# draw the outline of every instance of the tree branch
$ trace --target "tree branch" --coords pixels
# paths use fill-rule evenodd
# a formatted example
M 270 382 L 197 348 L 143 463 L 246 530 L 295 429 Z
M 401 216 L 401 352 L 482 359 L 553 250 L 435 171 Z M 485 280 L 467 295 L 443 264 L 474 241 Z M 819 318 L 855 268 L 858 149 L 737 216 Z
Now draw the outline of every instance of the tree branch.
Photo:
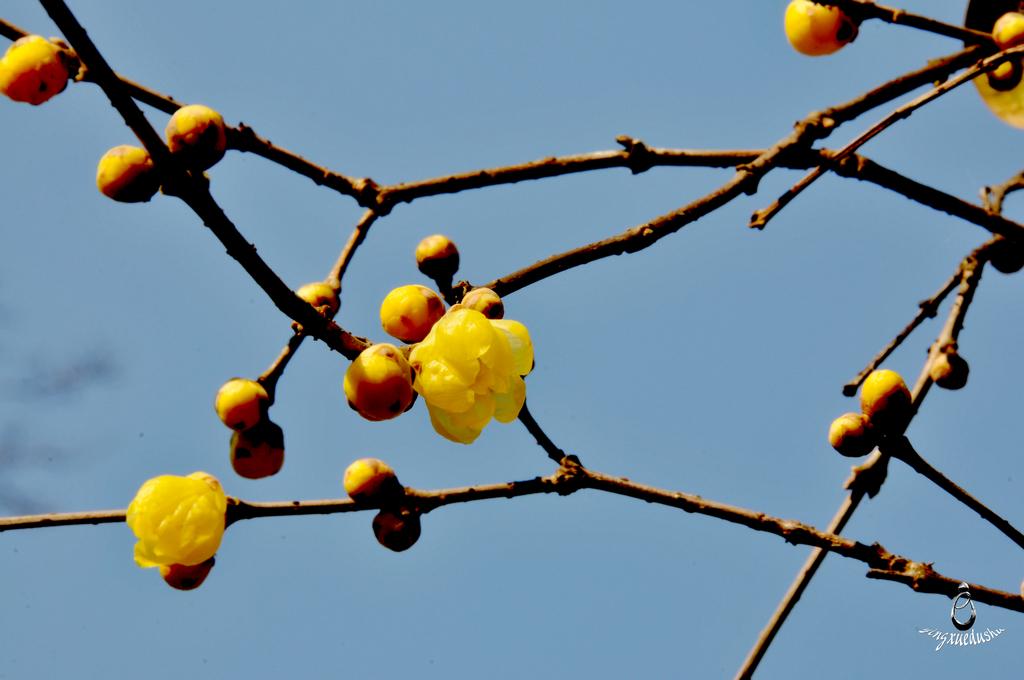
M 340 306 L 341 280 L 357 248 L 364 238 L 370 227 L 377 218 L 377 214 L 372 210 L 367 210 L 356 225 L 346 244 L 324 282 L 328 284 L 339 297 L 339 312 Z M 257 380 L 265 387 L 273 404 L 277 383 L 291 359 L 298 351 L 304 341 L 305 335 L 300 326 L 293 323 L 293 334 L 275 360 Z M 329 318 L 333 319 L 335 315 L 331 314 Z
M 716 518 L 781 537 L 788 543 L 815 546 L 865 563 L 873 570 L 892 576 L 892 580 L 907 580 L 924 573 L 925 565 L 889 552 L 878 544 L 867 545 L 830 532 L 823 532 L 798 521 L 778 518 L 762 513 L 684 493 L 665 490 L 586 469 L 569 456 L 555 474 L 530 480 L 429 491 L 406 489 L 404 497 L 395 502 L 422 514 L 451 504 L 552 493 L 569 495 L 581 489 L 593 489 Z M 252 502 L 230 499 L 225 524 L 256 518 L 356 512 L 377 509 L 381 504 L 357 503 L 351 500 L 332 499 L 308 501 Z M 104 511 L 0 518 L 0 531 L 44 527 L 124 522 L 125 510 Z M 1024 612 L 1024 600 L 1018 596 L 979 586 L 979 601 Z M 947 578 L 935 573 L 933 577 L 921 576 L 925 585 L 943 588 Z
M 518 417 L 529 433 L 534 437 L 538 444 L 547 454 L 550 459 L 561 465 L 567 454 L 554 443 L 543 430 L 536 421 L 529 410 L 525 401 L 518 416 Z
M 817 0 L 819 4 L 836 6 L 857 20 L 876 19 L 892 24 L 906 26 L 960 40 L 968 44 L 978 44 L 987 45 L 992 43 L 992 37 L 988 33 L 950 24 L 902 10 L 882 6 L 867 0 Z
M 1002 238 L 997 237 L 985 242 L 960 262 L 956 271 L 940 288 L 933 296 L 918 303 L 919 311 L 907 326 L 896 335 L 863 370 L 842 388 L 843 394 L 848 397 L 855 396 L 860 386 L 870 373 L 877 369 L 886 358 L 926 319 L 936 317 L 938 306 L 964 279 L 964 267 L 969 263 L 984 259 L 991 250 Z M 963 323 L 962 317 L 958 324 L 961 328 Z M 957 309 L 965 308 L 961 302 Z M 934 345 L 939 344 L 938 339 Z
M 928 92 L 899 107 L 855 138 L 834 154 L 833 161 L 838 162 L 849 156 L 862 146 L 897 122 L 911 116 L 913 112 L 967 82 L 1019 54 L 1024 53 L 1024 45 L 991 56 L 981 61 L 955 77 L 935 87 Z M 795 184 L 768 207 L 753 214 L 749 224 L 750 228 L 763 229 L 774 215 L 778 214 L 787 204 L 824 174 L 827 169 L 826 165 L 819 165 Z
M 987 208 L 993 213 L 1000 214 L 1003 212 L 1003 204 L 1007 196 L 1012 193 L 1024 189 L 1024 170 L 1000 185 L 982 187 L 981 196 Z
M 165 189 L 169 188 L 192 209 L 225 247 L 227 251 L 246 271 L 283 313 L 302 324 L 307 333 L 322 340 L 332 348 L 353 359 L 369 342 L 354 336 L 320 315 L 318 311 L 297 296 L 277 275 L 258 254 L 254 246 L 243 237 L 210 194 L 208 184 L 201 176 L 194 176 L 181 168 L 83 28 L 62 0 L 41 0 L 41 4 L 64 34 L 109 100 L 148 151 L 164 182 Z
M 914 470 L 934 483 L 951 496 L 971 509 L 1018 545 L 1024 549 L 1024 535 L 1007 520 L 992 510 L 927 462 L 914 448 L 904 436 L 895 441 L 884 443 L 883 450 L 894 458 L 901 460 Z

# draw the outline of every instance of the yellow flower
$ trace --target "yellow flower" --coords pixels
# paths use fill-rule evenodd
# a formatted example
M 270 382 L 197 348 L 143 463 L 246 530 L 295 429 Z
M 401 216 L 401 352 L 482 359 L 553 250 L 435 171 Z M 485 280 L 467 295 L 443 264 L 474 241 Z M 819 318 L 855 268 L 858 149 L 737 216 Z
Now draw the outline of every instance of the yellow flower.
M 220 545 L 225 528 L 226 497 L 217 479 L 205 472 L 196 472 L 186 476 L 163 475 L 150 479 L 143 484 L 128 507 L 126 521 L 138 539 L 134 551 L 135 562 L 141 567 L 171 566 L 176 564 L 188 566 L 199 564 L 213 557 Z
M 469 444 L 476 439 L 492 417 L 502 422 L 510 422 L 517 417 L 525 401 L 526 387 L 522 377 L 529 373 L 533 364 L 533 349 L 528 330 L 520 322 L 509 320 L 490 320 L 478 311 L 456 306 L 435 324 L 426 338 L 413 349 L 410 355 L 410 363 L 416 373 L 414 388 L 426 401 L 434 430 L 452 441 Z

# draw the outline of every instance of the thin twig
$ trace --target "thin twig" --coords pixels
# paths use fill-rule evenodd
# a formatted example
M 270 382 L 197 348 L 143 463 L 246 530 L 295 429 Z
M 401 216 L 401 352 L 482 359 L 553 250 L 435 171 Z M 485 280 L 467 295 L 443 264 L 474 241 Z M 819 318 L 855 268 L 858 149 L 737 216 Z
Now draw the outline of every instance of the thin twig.
M 250 127 L 241 122 L 237 128 L 230 128 L 228 136 L 228 140 L 230 148 L 260 156 L 311 180 L 318 185 L 324 186 L 344 195 L 354 198 L 362 207 L 374 207 L 377 202 L 377 186 L 370 178 L 354 178 L 318 165 L 286 149 L 275 145 L 259 135 Z
M 982 187 L 981 194 L 984 203 L 991 212 L 999 214 L 1003 213 L 1003 203 L 1008 195 L 1024 188 L 1024 170 L 1000 185 Z
M 774 611 L 737 673 L 737 678 L 750 678 L 780 629 L 817 572 L 827 554 L 822 549 L 815 549 L 810 554 Z M 850 492 L 837 510 L 829 527 L 830 533 L 839 533 L 856 511 L 865 495 L 874 498 L 879 492 L 886 479 L 889 456 L 877 448 L 868 458 L 867 462 L 853 468 L 851 476 L 844 485 Z M 932 385 L 926 361 L 911 392 L 912 400 L 912 413 L 916 413 Z
M 376 204 L 376 191 L 372 180 L 352 178 L 315 164 L 288 150 L 277 146 L 258 134 L 250 127 L 241 122 L 237 128 L 228 128 L 228 140 L 230 148 L 258 155 L 289 169 L 335 191 L 354 198 L 362 205 L 368 206 Z M 184 105 L 176 99 L 140 84 L 119 74 L 115 74 L 131 97 L 158 110 L 172 114 Z M 26 30 L 0 18 L 0 34 L 13 41 L 30 34 Z M 82 80 L 96 82 L 95 76 L 87 68 Z
M 915 111 L 965 83 L 1019 54 L 1024 53 L 1024 46 L 1019 46 L 986 58 L 960 74 L 905 104 L 898 107 L 885 117 L 859 135 L 833 155 L 833 161 L 839 162 L 897 122 L 907 118 Z M 827 171 L 827 166 L 821 164 L 802 178 L 765 209 L 755 211 L 748 226 L 752 228 L 761 229 L 791 201 Z
M 366 232 L 377 218 L 377 214 L 372 210 L 367 210 L 354 228 L 345 246 L 324 281 L 339 295 L 339 312 L 340 304 L 341 280 L 358 246 L 366 236 Z M 271 365 L 257 379 L 267 391 L 272 404 L 275 398 L 276 385 L 290 361 L 298 351 L 306 336 L 300 325 L 293 324 L 294 333 Z M 330 310 L 324 309 L 325 315 L 332 320 L 336 314 L 331 314 Z
M 886 453 L 910 466 L 914 470 L 934 483 L 954 498 L 973 510 L 1019 546 L 1024 548 L 1024 535 L 1007 520 L 998 514 L 931 465 L 919 454 L 904 436 L 896 440 L 884 443 L 883 448 Z
M 555 444 L 539 425 L 534 418 L 528 408 L 525 401 L 518 416 L 518 417 L 530 434 L 534 437 L 538 444 L 547 454 L 550 459 L 561 465 L 567 454 Z
M 923 205 L 975 224 L 994 234 L 999 234 L 1024 245 L 1024 224 L 1008 219 L 984 206 L 971 203 L 923 183 L 916 181 L 862 156 L 852 155 L 841 162 L 830 166 L 837 174 L 872 183 L 903 195 L 912 200 Z M 835 152 L 824 151 L 821 155 L 835 157 Z
M 809 149 L 814 142 L 828 136 L 836 127 L 918 88 L 945 79 L 951 74 L 976 62 L 981 58 L 996 51 L 994 45 L 976 45 L 929 62 L 925 67 L 897 77 L 842 104 L 814 112 L 795 124 L 793 132 L 745 167 L 750 173 L 745 191 L 749 194 L 756 193 L 757 183 L 766 168 L 778 165 L 780 157 L 791 153 L 796 149 Z
M 365 211 L 356 225 L 325 280 L 340 296 L 341 289 L 341 281 L 358 248 L 365 239 L 372 225 L 378 218 L 380 214 L 370 209 Z
M 942 78 L 976 60 L 987 49 L 983 46 L 974 46 L 936 61 L 921 69 L 905 74 L 843 104 L 810 115 L 796 125 L 793 132 L 749 162 L 739 166 L 734 178 L 711 193 L 681 208 L 609 238 L 572 249 L 552 256 L 485 285 L 501 295 L 506 295 L 554 274 L 609 256 L 639 251 L 688 224 L 728 203 L 742 193 L 755 193 L 761 177 L 775 167 L 781 166 L 788 155 L 805 150 L 815 141 L 825 137 L 838 125 L 934 80 Z
M 271 364 L 257 379 L 268 393 L 271 406 L 274 402 L 276 395 L 276 386 L 293 356 L 297 353 L 305 338 L 305 334 L 296 329 L 279 354 Z
M 957 270 L 940 288 L 933 296 L 918 303 L 919 311 L 906 327 L 897 334 L 860 373 L 843 386 L 842 391 L 845 396 L 851 397 L 856 394 L 860 386 L 870 373 L 877 369 L 886 358 L 926 319 L 936 316 L 939 305 L 963 280 L 965 263 L 985 256 L 1002 237 L 996 237 L 986 242 L 959 263 Z
M 992 37 L 989 33 L 939 21 L 928 17 L 907 12 L 903 10 L 886 7 L 867 0 L 817 0 L 819 4 L 836 6 L 851 16 L 859 20 L 868 19 L 878 19 L 890 24 L 906 26 L 960 40 L 968 44 L 992 44 Z
M 389 205 L 403 202 L 408 203 L 420 198 L 469 190 L 561 176 L 569 174 L 612 168 L 629 168 L 635 175 L 657 166 L 680 167 L 707 167 L 730 168 L 756 159 L 763 152 L 756 150 L 686 150 L 649 147 L 642 141 L 624 135 L 616 138 L 624 150 L 611 150 L 556 157 L 549 157 L 529 162 L 450 175 L 381 187 L 380 202 Z

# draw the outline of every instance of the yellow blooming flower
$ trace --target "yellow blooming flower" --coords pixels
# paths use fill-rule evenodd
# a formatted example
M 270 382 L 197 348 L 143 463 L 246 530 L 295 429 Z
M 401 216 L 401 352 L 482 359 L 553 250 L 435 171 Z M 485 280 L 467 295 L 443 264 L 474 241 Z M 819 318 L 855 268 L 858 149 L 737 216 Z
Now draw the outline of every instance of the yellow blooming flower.
M 225 528 L 226 497 L 217 479 L 205 472 L 196 472 L 186 476 L 163 475 L 150 479 L 143 484 L 128 507 L 126 521 L 138 539 L 134 551 L 135 562 L 141 567 L 171 566 L 176 564 L 188 566 L 199 564 L 213 557 L 220 545 Z
M 426 338 L 413 349 L 410 355 L 410 362 L 417 375 L 413 386 L 426 402 L 434 429 L 443 436 L 453 441 L 467 444 L 474 441 L 493 417 L 502 422 L 510 422 L 517 417 L 525 401 L 526 387 L 522 377 L 529 373 L 533 364 L 533 349 L 528 330 L 520 322 L 509 320 L 490 320 L 478 311 L 456 306 L 435 324 Z

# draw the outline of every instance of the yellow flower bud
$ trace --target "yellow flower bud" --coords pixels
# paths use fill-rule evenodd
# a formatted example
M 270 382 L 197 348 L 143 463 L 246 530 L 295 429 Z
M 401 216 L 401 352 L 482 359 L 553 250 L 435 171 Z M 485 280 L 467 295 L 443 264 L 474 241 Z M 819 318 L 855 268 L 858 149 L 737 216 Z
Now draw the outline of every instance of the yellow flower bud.
M 1024 44 L 1024 14 L 1017 12 L 1007 12 L 1000 17 L 993 26 L 992 33 L 993 39 L 1000 50 L 1005 50 L 1009 48 Z
M 432 279 L 450 280 L 458 270 L 459 264 L 459 253 L 455 244 L 444 235 L 437 234 L 426 237 L 420 241 L 416 248 L 415 255 L 418 268 L 424 274 Z
M 863 456 L 871 452 L 877 444 L 876 438 L 868 418 L 862 413 L 845 413 L 833 421 L 829 429 L 828 436 L 831 446 L 842 455 L 849 457 L 858 457 Z
M 371 503 L 387 499 L 400 493 L 403 489 L 393 469 L 384 461 L 374 458 L 364 458 L 355 461 L 348 466 L 344 473 L 343 484 L 348 495 L 353 501 Z
M 215 556 L 199 564 L 190 566 L 178 564 L 168 565 L 161 565 L 159 569 L 161 576 L 166 583 L 174 589 L 186 591 L 196 589 L 205 581 L 215 563 Z
M 316 308 L 327 307 L 327 312 L 329 317 L 333 317 L 338 313 L 340 306 L 340 299 L 337 291 L 328 284 L 324 282 L 316 282 L 302 285 L 296 292 L 297 296 Z
M 383 328 L 389 335 L 407 343 L 419 342 L 428 334 L 431 328 L 445 313 L 444 302 L 437 293 L 424 286 L 414 284 L 395 288 L 385 297 L 380 309 L 380 317 Z
M 224 121 L 220 114 L 207 106 L 195 104 L 179 108 L 171 117 L 165 129 L 165 134 L 170 151 L 181 158 L 188 167 L 204 171 L 219 161 L 224 155 L 226 148 L 226 133 Z
M 277 474 L 283 466 L 285 454 L 283 430 L 275 423 L 266 419 L 251 428 L 233 432 L 230 444 L 230 458 L 233 470 L 240 476 L 249 479 L 259 479 Z
M 146 149 L 129 145 L 121 145 L 108 150 L 101 158 L 97 166 L 96 184 L 100 192 L 116 201 L 132 203 L 149 201 L 158 191 L 160 183 L 155 167 Z
M 969 364 L 955 351 L 942 351 L 934 358 L 929 367 L 929 374 L 934 383 L 941 388 L 952 390 L 962 389 L 967 383 L 969 371 Z
M 220 545 L 225 527 L 226 497 L 218 481 L 208 473 L 196 472 L 186 477 L 167 475 L 158 476 L 147 481 L 142 485 L 128 507 L 126 521 L 138 540 L 135 546 L 135 560 L 140 567 L 168 566 L 176 564 L 190 566 L 199 564 L 213 557 Z
M 874 370 L 866 379 L 861 388 L 861 406 L 863 414 L 869 418 L 872 425 L 883 434 L 901 434 L 909 423 L 911 415 L 911 396 L 901 376 L 893 370 Z
M 239 430 L 249 429 L 255 426 L 265 417 L 269 404 L 269 396 L 264 387 L 256 381 L 242 378 L 232 378 L 219 389 L 215 399 L 215 410 L 224 424 L 232 429 Z
M 10 45 L 0 63 L 0 91 L 12 100 L 37 105 L 48 100 L 65 89 L 70 76 L 66 56 L 60 47 L 39 35 L 31 35 L 20 38 Z
M 381 510 L 373 519 L 372 526 L 375 536 L 381 545 L 391 550 L 398 552 L 406 550 L 416 543 L 421 534 L 421 524 L 419 514 L 408 510 L 388 510 Z
M 387 420 L 396 417 L 410 408 L 415 395 L 412 384 L 412 371 L 406 359 L 393 344 L 380 343 L 363 350 L 347 369 L 344 381 L 344 389 L 349 405 L 366 419 L 373 421 Z
M 504 306 L 500 297 L 492 290 L 488 288 L 477 288 L 466 293 L 461 302 L 462 306 L 478 311 L 488 318 L 494 320 L 503 318 L 504 314 Z
M 807 0 L 792 0 L 786 9 L 784 23 L 786 37 L 794 49 L 807 56 L 821 56 L 834 53 L 856 38 L 858 31 L 857 24 L 841 10 L 833 6 L 826 6 Z

